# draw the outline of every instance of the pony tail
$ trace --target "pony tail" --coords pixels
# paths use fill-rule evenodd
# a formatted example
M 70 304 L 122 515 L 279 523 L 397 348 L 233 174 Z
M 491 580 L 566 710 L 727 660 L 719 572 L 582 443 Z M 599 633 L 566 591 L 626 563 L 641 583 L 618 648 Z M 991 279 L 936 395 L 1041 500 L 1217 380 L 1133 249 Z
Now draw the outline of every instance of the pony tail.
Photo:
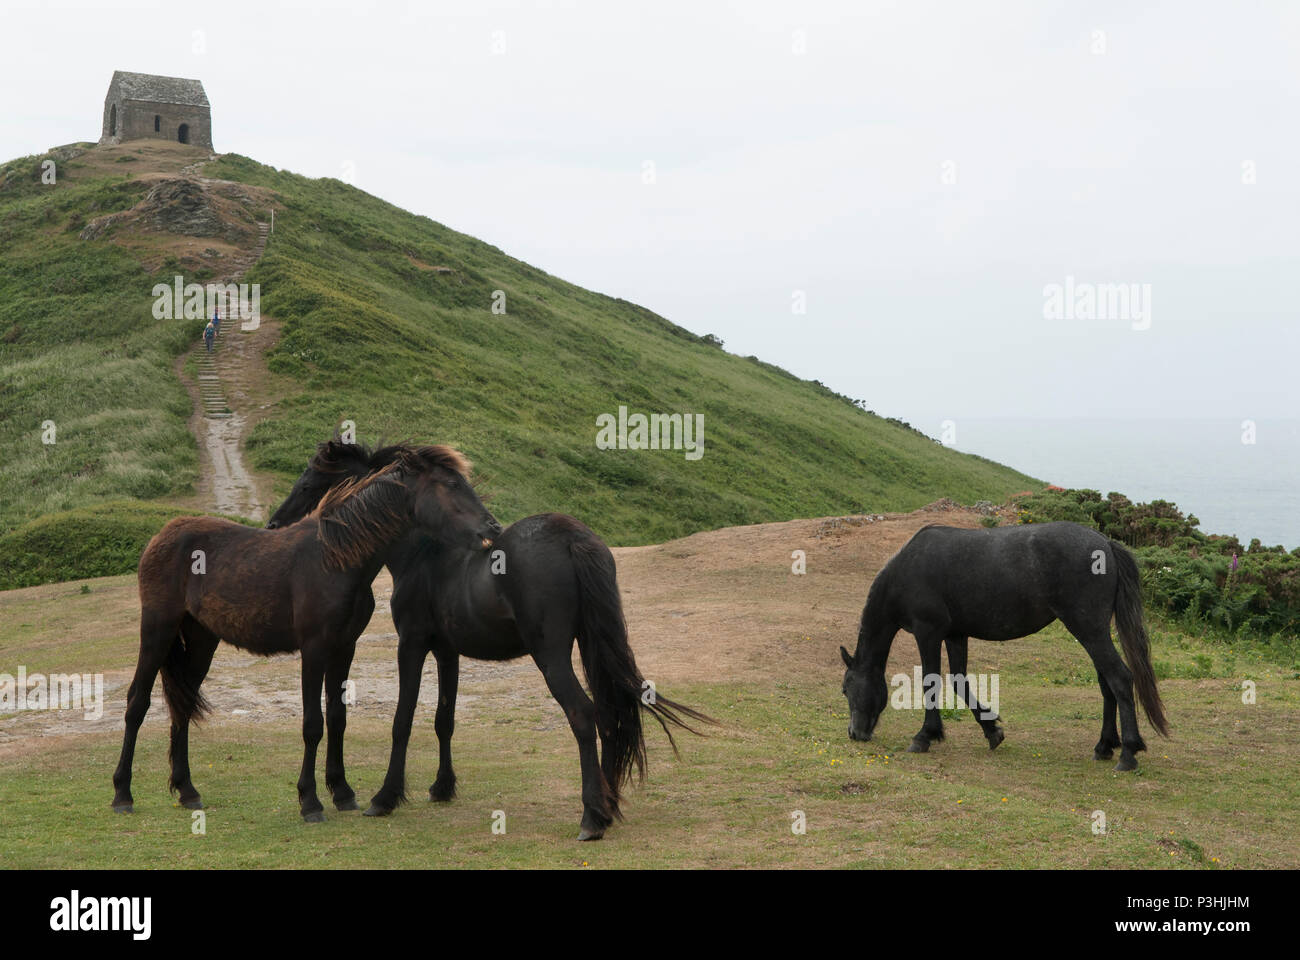
M 679 752 L 671 728 L 676 727 L 700 735 L 687 721 L 716 723 L 707 715 L 658 695 L 644 700 L 645 681 L 636 664 L 628 639 L 612 554 L 604 544 L 592 536 L 571 542 L 570 551 L 580 590 L 580 625 L 577 639 L 583 666 L 596 708 L 597 725 L 602 737 L 602 753 L 612 757 L 607 787 L 612 812 L 617 817 L 622 785 L 631 779 L 634 769 L 639 780 L 644 777 L 646 754 L 641 712 L 644 708 L 665 731 L 675 755 Z
M 1149 641 L 1143 622 L 1143 608 L 1138 567 L 1133 554 L 1118 541 L 1110 540 L 1118 574 L 1118 587 L 1114 610 L 1116 624 L 1125 658 L 1133 675 L 1136 694 L 1151 724 L 1163 736 L 1168 736 L 1168 725 L 1150 657 Z

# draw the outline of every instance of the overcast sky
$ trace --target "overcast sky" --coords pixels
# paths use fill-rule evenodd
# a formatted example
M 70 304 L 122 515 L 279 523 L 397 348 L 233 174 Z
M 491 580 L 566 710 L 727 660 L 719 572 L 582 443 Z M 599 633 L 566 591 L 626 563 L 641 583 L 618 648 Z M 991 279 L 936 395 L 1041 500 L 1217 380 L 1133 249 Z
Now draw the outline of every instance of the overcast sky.
M 580 285 L 640 303 L 694 331 L 719 335 L 732 353 L 755 354 L 935 433 L 942 418 L 1002 416 L 1215 416 L 1264 418 L 1297 415 L 1300 301 L 1300 3 L 804 3 L 234 3 L 6 3 L 0 77 L 0 159 L 99 136 L 104 95 L 113 69 L 200 78 L 211 100 L 215 147 L 311 176 L 337 176 Z M 1149 329 L 1140 317 L 1046 318 L 1044 287 L 1073 282 L 1150 285 Z

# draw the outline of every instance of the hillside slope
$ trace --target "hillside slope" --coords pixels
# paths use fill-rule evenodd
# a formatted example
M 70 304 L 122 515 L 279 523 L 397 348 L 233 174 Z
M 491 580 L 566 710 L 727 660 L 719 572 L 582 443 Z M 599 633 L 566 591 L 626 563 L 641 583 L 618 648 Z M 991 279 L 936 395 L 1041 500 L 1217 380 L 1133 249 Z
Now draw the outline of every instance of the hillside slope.
M 254 242 L 247 226 L 275 211 L 275 230 L 263 256 L 244 279 L 261 284 L 261 311 L 278 322 L 283 335 L 266 357 L 269 368 L 294 387 L 268 410 L 246 441 L 252 466 L 276 474 L 282 491 L 314 445 L 343 420 L 353 420 L 361 438 L 416 438 L 457 444 L 478 463 L 503 521 L 551 509 L 579 515 L 614 544 L 657 542 L 702 529 L 820 515 L 910 509 L 944 496 L 965 502 L 1002 499 L 1035 481 L 989 461 L 947 449 L 914 431 L 867 413 L 824 388 L 755 359 L 738 357 L 636 305 L 567 284 L 492 247 L 334 180 L 312 180 L 228 154 L 204 165 L 202 176 L 243 186 L 221 201 L 219 229 L 200 236 L 179 232 L 174 215 L 147 208 L 158 181 L 192 176 L 189 165 L 208 156 L 195 148 L 154 142 L 59 149 L 57 183 L 40 184 L 41 156 L 0 166 L 0 443 L 8 454 L 0 465 L 0 536 L 44 515 L 126 498 L 181 503 L 193 493 L 199 462 L 185 423 L 192 406 L 173 369 L 177 356 L 196 344 L 202 320 L 154 320 L 152 287 L 180 273 L 189 281 L 206 282 Z M 682 450 L 598 450 L 597 416 L 630 412 L 704 415 L 704 455 L 689 461 Z M 57 423 L 57 443 L 42 444 L 41 423 Z

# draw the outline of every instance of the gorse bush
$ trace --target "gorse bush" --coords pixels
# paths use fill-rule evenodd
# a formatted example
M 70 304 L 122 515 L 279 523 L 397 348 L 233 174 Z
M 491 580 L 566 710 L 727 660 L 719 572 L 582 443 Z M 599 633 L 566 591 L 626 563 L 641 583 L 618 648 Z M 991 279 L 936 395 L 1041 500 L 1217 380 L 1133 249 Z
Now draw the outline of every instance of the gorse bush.
M 1300 636 L 1300 549 L 1288 553 L 1282 546 L 1266 547 L 1257 539 L 1244 548 L 1236 536 L 1203 534 L 1196 516 L 1184 515 L 1175 504 L 1161 500 L 1138 504 L 1115 492 L 1103 498 L 1098 491 L 1085 489 L 1048 490 L 1016 498 L 1019 522 L 1029 523 L 1065 520 L 1086 524 L 1133 548 L 1139 562 L 1148 604 L 1188 622 L 1205 624 L 1229 634 L 1263 637 L 1279 634 Z

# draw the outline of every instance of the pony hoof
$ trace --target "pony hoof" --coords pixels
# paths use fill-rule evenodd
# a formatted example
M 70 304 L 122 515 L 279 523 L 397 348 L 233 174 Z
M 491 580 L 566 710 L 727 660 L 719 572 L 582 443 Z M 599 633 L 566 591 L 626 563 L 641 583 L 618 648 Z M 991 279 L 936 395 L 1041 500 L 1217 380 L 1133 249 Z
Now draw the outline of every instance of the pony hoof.
M 393 812 L 391 808 L 384 807 L 372 802 L 362 814 L 366 817 L 381 817 L 390 815 Z
M 113 812 L 121 814 L 128 814 L 133 813 L 133 803 L 129 802 L 123 803 L 113 804 L 112 808 Z
M 1113 769 L 1118 772 L 1129 772 L 1137 769 L 1138 765 L 1136 758 L 1126 758 L 1122 756 L 1120 760 Z
M 578 836 L 578 841 L 596 841 L 602 839 L 604 833 L 604 829 L 591 829 L 582 827 Z
M 326 821 L 323 811 L 318 810 L 302 814 L 304 822 L 311 823 L 317 823 Z
M 1096 749 L 1094 752 L 1094 760 L 1099 761 L 1107 761 L 1113 758 L 1114 754 L 1113 749 L 1105 749 L 1107 750 Z
M 200 798 L 197 797 L 190 800 L 184 800 L 180 801 L 182 807 L 191 810 L 201 810 L 205 808 Z
M 906 749 L 906 752 L 913 753 L 924 753 L 929 751 L 930 743 L 928 740 L 923 740 L 918 738 L 914 738 Z
M 996 728 L 993 735 L 988 736 L 989 748 L 991 751 L 996 749 L 1005 739 L 1005 735 L 1001 728 Z
M 353 811 L 360 808 L 355 798 L 350 798 L 343 800 L 335 801 L 334 805 L 338 811 Z

